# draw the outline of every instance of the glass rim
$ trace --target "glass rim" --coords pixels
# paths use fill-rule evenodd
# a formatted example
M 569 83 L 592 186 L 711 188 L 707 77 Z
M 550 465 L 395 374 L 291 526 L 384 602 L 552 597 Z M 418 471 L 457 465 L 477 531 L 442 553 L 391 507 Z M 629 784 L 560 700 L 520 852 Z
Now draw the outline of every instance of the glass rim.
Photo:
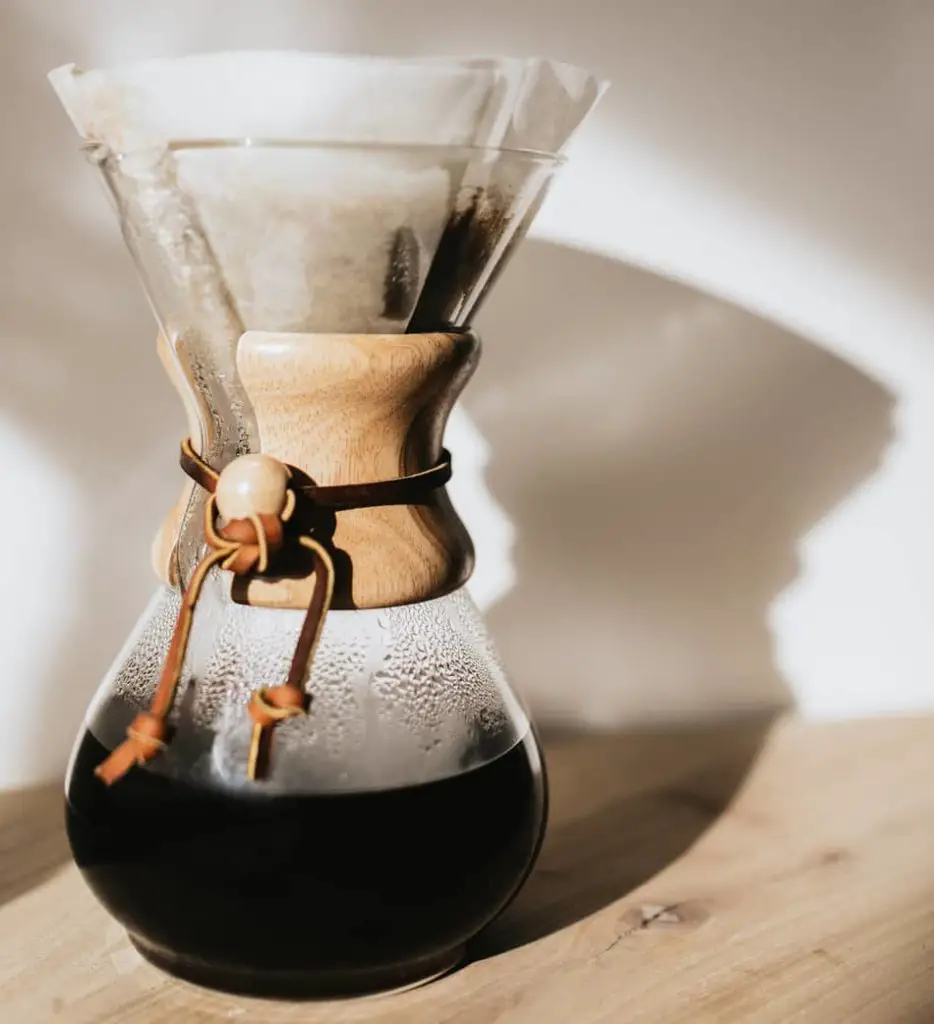
M 558 168 L 567 162 L 566 154 L 526 148 L 463 143 L 402 142 L 300 139 L 253 137 L 196 138 L 171 140 L 165 143 L 116 151 L 102 141 L 86 140 L 80 147 L 81 151 L 101 159 L 113 159 L 118 162 L 135 155 L 150 152 L 165 152 L 172 153 L 193 150 L 221 150 L 272 149 L 402 153 L 406 152 L 484 154 L 512 157 Z

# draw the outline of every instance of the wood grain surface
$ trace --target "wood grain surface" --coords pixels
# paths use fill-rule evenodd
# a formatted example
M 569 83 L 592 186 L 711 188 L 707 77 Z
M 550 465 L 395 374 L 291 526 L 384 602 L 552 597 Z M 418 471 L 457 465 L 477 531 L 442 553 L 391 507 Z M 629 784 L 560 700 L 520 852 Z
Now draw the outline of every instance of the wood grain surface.
M 14 1024 L 186 1024 L 307 1022 L 311 1024 L 733 1024 L 931 1024 L 934 1020 L 934 718 L 810 725 L 790 720 L 658 733 L 546 736 L 553 795 L 552 825 L 538 869 L 516 904 L 475 943 L 469 963 L 447 978 L 407 993 L 339 1003 L 279 1004 L 214 994 L 170 979 L 141 961 L 66 863 L 57 788 L 0 796 L 0 1020 Z

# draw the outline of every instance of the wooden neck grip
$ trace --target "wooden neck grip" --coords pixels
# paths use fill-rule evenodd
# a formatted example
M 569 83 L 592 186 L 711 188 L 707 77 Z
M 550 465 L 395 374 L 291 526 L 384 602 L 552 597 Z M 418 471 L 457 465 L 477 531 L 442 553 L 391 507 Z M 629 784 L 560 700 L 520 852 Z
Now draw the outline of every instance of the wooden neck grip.
M 250 332 L 240 338 L 237 361 L 240 378 L 255 413 L 261 450 L 306 472 L 318 485 L 376 482 L 432 468 L 441 456 L 444 427 L 453 404 L 476 365 L 480 343 L 470 334 L 437 333 L 405 335 L 326 335 Z M 443 490 L 437 490 L 420 505 L 353 509 L 337 513 L 333 543 L 338 555 L 334 607 L 376 608 L 439 597 L 466 583 L 473 566 L 473 551 L 469 536 Z M 274 607 L 305 608 L 311 593 L 311 580 L 251 580 L 241 598 L 250 604 Z
M 330 335 L 248 332 L 239 339 L 238 372 L 257 419 L 259 449 L 303 470 L 317 483 L 324 485 L 380 481 L 432 468 L 441 456 L 444 427 L 452 406 L 477 364 L 480 342 L 471 334 L 435 333 L 404 335 Z M 442 596 L 466 582 L 473 568 L 473 547 L 444 490 L 437 490 L 420 505 L 348 510 L 338 513 L 333 541 L 338 553 L 334 608 L 369 608 L 408 603 Z M 194 386 L 184 352 L 160 339 L 160 357 L 186 407 L 193 439 L 210 432 L 212 420 Z M 313 579 L 256 580 L 235 591 L 236 599 L 253 605 L 305 609 L 312 591 Z M 187 480 L 178 503 L 166 518 L 153 546 L 154 567 L 162 580 L 177 586 L 172 555 L 193 485 Z

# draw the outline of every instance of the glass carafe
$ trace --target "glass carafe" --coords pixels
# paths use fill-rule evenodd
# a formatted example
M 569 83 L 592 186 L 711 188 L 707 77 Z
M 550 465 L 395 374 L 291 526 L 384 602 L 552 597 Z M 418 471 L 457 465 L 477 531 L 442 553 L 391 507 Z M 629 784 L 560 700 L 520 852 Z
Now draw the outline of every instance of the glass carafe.
M 214 512 L 206 490 L 189 485 L 156 544 L 161 585 L 97 693 L 71 760 L 66 784 L 68 833 L 75 859 L 94 892 L 147 959 L 190 980 L 230 990 L 282 995 L 332 994 L 401 987 L 444 973 L 460 960 L 466 942 L 509 903 L 533 866 L 546 822 L 546 788 L 541 756 L 525 709 L 511 688 L 479 614 L 464 586 L 473 562 L 469 539 L 441 488 L 410 514 L 441 571 L 429 585 L 396 584 L 392 561 L 379 546 L 332 545 L 338 583 L 302 684 L 308 702 L 303 713 L 279 722 L 262 778 L 247 770 L 257 732 L 246 710 L 256 690 L 286 677 L 306 617 L 301 602 L 238 588 L 230 571 L 214 566 L 198 594 L 163 744 L 106 785 L 99 771 L 153 702 Z M 446 456 L 441 446 L 444 422 L 479 353 L 468 326 L 489 286 L 541 202 L 560 155 L 513 148 L 425 142 L 175 138 L 119 152 L 98 138 L 85 146 L 105 183 L 156 313 L 164 362 L 188 407 L 194 452 L 215 472 L 274 448 L 291 475 L 309 473 L 307 423 L 336 401 L 374 413 L 342 421 L 326 438 L 334 461 L 311 475 L 317 485 L 357 483 L 352 466 L 385 427 L 377 411 L 396 416 L 409 393 L 417 405 L 399 449 L 388 452 L 397 475 L 418 474 Z M 394 366 L 418 339 L 456 354 L 418 371 L 407 384 L 371 386 L 373 374 Z M 392 521 L 369 519 L 392 533 Z

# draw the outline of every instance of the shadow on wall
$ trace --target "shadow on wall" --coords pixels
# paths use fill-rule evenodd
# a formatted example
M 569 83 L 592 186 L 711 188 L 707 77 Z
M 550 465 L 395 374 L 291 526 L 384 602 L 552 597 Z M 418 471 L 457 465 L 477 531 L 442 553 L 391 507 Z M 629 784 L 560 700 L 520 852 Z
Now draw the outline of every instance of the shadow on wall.
M 862 373 L 806 340 L 689 288 L 596 255 L 533 240 L 525 243 L 477 321 L 486 345 L 479 372 L 466 394 L 467 407 L 492 449 L 487 483 L 516 526 L 516 584 L 488 616 L 506 663 L 540 721 L 602 727 L 658 720 L 684 720 L 773 710 L 789 704 L 789 689 L 775 668 L 768 612 L 775 597 L 797 576 L 796 547 L 806 531 L 874 471 L 891 438 L 892 395 Z

